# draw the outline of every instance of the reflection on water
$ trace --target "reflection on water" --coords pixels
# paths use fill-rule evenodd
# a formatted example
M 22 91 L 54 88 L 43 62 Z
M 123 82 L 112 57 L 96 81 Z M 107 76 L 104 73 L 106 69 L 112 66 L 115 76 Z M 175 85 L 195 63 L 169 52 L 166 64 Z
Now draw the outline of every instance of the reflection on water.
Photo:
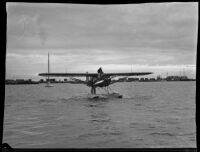
M 47 88 L 42 85 L 32 85 L 6 86 L 5 105 L 5 113 L 3 141 L 8 143 L 13 147 L 20 147 L 29 148 L 33 147 L 64 148 L 83 148 L 87 147 L 89 148 L 106 147 L 110 148 L 165 147 L 196 147 L 195 103 L 195 82 L 165 82 L 141 83 L 117 83 L 112 86 L 116 91 L 122 93 L 124 98 L 120 99 L 91 99 L 87 97 L 90 89 L 82 85 L 74 84 L 56 84 L 55 87 Z

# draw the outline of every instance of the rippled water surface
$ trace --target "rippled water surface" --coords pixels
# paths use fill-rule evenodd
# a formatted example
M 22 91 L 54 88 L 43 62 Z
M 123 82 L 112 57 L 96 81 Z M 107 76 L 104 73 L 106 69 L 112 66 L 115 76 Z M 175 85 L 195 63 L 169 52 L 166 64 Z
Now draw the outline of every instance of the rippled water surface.
M 196 85 L 195 82 L 138 82 L 134 83 L 116 83 L 110 87 L 115 91 L 123 94 L 123 99 L 89 99 L 88 96 L 90 89 L 83 85 L 77 84 L 54 84 L 54 87 L 48 88 L 44 87 L 44 84 L 34 85 L 6 85 L 5 102 L 4 129 L 3 142 L 9 143 L 12 147 L 19 148 L 94 148 L 100 147 L 113 148 L 129 148 L 162 147 L 196 147 L 196 128 L 195 113 L 196 109 L 195 98 Z M 96 90 L 100 93 L 105 92 L 101 90 Z

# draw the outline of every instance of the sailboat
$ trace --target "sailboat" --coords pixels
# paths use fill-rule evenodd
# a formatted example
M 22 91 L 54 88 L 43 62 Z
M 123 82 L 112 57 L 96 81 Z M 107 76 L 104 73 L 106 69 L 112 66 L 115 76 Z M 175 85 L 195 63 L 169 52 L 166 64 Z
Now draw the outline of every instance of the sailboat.
M 50 84 L 49 75 L 48 76 L 47 81 L 45 88 L 46 87 L 52 87 L 54 86 Z M 48 74 L 49 74 L 49 68 L 50 70 L 49 65 L 49 52 L 48 55 Z

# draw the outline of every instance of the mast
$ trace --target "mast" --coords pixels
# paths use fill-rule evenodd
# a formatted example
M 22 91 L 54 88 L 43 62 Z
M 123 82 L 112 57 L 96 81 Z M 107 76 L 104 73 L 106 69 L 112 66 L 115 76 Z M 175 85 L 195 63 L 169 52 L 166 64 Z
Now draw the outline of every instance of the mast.
M 49 52 L 48 54 L 48 75 L 49 73 Z M 49 74 L 48 76 L 48 83 L 49 81 Z
M 50 80 L 49 79 L 50 75 L 49 77 L 50 69 L 49 56 L 49 51 L 48 53 L 48 70 L 47 83 L 45 87 L 53 87 L 53 85 L 50 85 Z

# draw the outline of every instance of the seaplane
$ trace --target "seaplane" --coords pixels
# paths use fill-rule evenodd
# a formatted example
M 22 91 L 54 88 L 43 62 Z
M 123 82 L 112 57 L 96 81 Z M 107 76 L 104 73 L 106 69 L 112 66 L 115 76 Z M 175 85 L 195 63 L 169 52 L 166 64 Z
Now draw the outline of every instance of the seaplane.
M 41 73 L 37 74 L 40 76 L 47 77 L 69 77 L 79 83 L 86 85 L 91 88 L 91 98 L 111 97 L 116 98 L 122 98 L 122 95 L 118 93 L 114 92 L 110 93 L 109 90 L 109 89 L 111 90 L 109 86 L 118 81 L 114 81 L 113 78 L 121 76 L 127 77 L 130 76 L 141 76 L 146 75 L 153 74 L 153 72 L 137 72 L 119 73 L 104 73 L 101 67 L 100 67 L 97 72 L 98 73 L 87 73 L 89 72 L 83 73 L 50 73 L 48 70 L 48 73 Z M 96 88 L 100 88 L 106 90 L 106 94 L 104 95 L 100 94 L 96 94 Z M 75 78 L 76 77 L 85 77 L 86 79 L 85 81 Z

